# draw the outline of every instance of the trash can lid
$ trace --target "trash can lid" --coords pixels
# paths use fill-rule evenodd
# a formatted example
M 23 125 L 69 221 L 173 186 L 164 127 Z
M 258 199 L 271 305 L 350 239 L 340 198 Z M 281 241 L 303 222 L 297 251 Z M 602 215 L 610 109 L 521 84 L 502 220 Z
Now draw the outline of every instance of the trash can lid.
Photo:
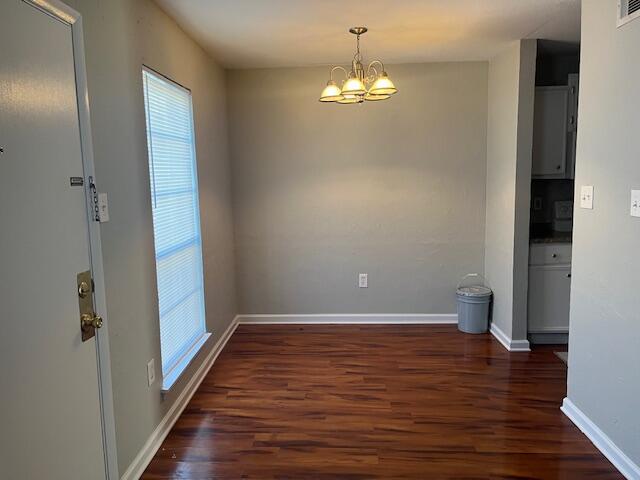
M 464 296 L 473 297 L 483 297 L 492 295 L 492 290 L 490 288 L 483 286 L 466 286 L 457 288 L 457 294 Z

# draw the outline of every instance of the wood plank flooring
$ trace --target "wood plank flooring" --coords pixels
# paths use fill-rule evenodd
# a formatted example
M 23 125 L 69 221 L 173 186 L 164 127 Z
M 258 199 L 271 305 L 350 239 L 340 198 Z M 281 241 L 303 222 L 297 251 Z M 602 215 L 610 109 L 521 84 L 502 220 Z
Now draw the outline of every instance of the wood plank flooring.
M 621 475 L 559 410 L 566 388 L 566 368 L 549 347 L 526 353 L 509 353 L 489 335 L 464 335 L 453 326 L 405 325 L 247 325 L 239 327 L 145 472 L 144 479 L 360 479 L 383 478 L 450 479 L 621 479 Z

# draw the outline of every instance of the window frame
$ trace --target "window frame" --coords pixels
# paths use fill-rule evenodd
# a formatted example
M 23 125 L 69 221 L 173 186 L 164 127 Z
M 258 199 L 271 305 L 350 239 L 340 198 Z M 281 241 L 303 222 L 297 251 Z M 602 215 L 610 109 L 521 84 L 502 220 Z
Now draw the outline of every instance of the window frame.
M 189 125 L 191 140 L 190 145 L 192 164 L 193 197 L 195 201 L 194 223 L 197 230 L 193 245 L 199 248 L 199 267 L 197 273 L 200 277 L 200 293 L 202 314 L 198 331 L 199 335 L 189 346 L 181 350 L 179 355 L 165 370 L 162 358 L 165 354 L 162 350 L 162 342 L 160 346 L 162 381 L 162 392 L 168 392 L 184 372 L 211 335 L 207 330 L 205 302 L 204 259 L 200 209 L 200 205 L 196 148 L 196 140 L 193 101 L 193 95 L 190 89 L 173 80 L 165 75 L 143 64 L 142 69 L 142 82 L 148 167 L 154 243 L 154 261 L 156 273 L 156 287 L 158 311 L 158 324 L 160 331 L 162 327 L 162 320 L 160 316 L 160 292 L 154 211 L 156 207 L 156 185 L 154 173 L 154 165 L 151 126 L 152 120 L 149 114 L 149 102 L 148 87 L 146 77 L 147 75 L 165 83 L 170 87 L 178 89 L 187 94 L 189 99 Z

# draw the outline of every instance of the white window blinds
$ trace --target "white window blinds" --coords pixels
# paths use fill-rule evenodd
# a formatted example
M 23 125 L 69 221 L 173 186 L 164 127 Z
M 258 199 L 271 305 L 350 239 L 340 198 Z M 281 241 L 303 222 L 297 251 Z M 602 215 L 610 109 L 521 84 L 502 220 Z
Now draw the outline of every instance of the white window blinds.
M 145 69 L 143 73 L 143 79 L 152 203 L 161 339 L 162 371 L 165 378 L 191 352 L 205 334 L 205 319 L 202 262 L 201 241 L 191 95 L 189 91 Z

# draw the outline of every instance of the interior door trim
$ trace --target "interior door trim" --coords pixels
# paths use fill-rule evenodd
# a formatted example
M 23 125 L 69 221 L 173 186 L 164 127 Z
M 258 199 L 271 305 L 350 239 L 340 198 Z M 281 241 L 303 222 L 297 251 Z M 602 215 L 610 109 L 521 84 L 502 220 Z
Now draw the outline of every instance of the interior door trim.
M 66 24 L 71 28 L 78 109 L 83 169 L 91 267 L 95 286 L 95 307 L 105 319 L 103 326 L 96 335 L 96 352 L 98 372 L 102 430 L 105 464 L 105 476 L 107 480 L 119 480 L 115 431 L 115 421 L 113 404 L 110 355 L 108 330 L 109 324 L 107 315 L 100 231 L 100 224 L 92 217 L 91 200 L 88 184 L 90 175 L 95 178 L 94 162 L 88 94 L 82 18 L 80 13 L 58 0 L 21 0 Z

